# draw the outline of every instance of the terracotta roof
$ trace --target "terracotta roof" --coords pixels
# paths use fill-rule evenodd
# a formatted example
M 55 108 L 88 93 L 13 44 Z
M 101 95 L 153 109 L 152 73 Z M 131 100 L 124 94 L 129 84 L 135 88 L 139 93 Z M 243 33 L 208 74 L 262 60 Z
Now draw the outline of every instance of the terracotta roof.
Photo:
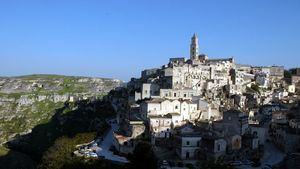
M 119 134 L 118 134 L 114 132 L 113 134 L 114 138 L 116 138 L 119 144 L 120 142 L 121 144 L 131 139 L 131 137 L 127 137 L 123 135 Z

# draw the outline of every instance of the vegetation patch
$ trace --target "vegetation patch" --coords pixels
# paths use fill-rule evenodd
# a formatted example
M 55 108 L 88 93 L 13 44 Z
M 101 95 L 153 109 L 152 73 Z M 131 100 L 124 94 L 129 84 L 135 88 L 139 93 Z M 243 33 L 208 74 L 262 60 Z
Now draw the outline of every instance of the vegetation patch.
M 3 156 L 7 155 L 9 151 L 8 149 L 2 146 L 0 146 L 0 157 Z

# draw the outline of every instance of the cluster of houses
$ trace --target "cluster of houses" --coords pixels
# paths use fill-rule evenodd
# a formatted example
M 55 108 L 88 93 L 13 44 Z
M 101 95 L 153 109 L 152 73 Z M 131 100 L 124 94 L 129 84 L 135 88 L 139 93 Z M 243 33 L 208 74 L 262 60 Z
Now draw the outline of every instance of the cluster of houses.
M 285 101 L 292 102 L 296 92 L 295 83 L 299 82 L 300 77 L 299 70 L 289 83 L 283 80 L 284 76 L 284 68 L 280 66 L 258 67 L 247 65 L 236 64 L 233 58 L 211 59 L 207 56 L 199 53 L 198 38 L 194 33 L 191 41 L 190 52 L 190 59 L 182 58 L 171 58 L 167 64 L 155 69 L 149 69 L 142 71 L 141 78 L 132 78 L 125 89 L 118 89 L 123 91 L 122 97 L 113 98 L 113 103 L 119 107 L 117 114 L 117 121 L 120 127 L 119 131 L 113 133 L 113 145 L 120 154 L 132 153 L 137 142 L 142 139 L 149 140 L 155 147 L 171 147 L 175 152 L 179 160 L 207 159 L 211 157 L 218 158 L 248 158 L 249 154 L 259 156 L 259 147 L 265 143 L 269 127 L 264 126 L 265 119 L 272 116 L 272 137 L 276 138 L 276 143 L 283 144 L 289 139 L 288 135 L 291 128 L 296 130 L 300 128 L 300 119 L 288 119 L 280 108 L 280 115 L 276 116 L 276 111 L 264 109 L 260 106 L 269 105 L 273 110 L 276 103 Z
M 280 148 L 283 152 L 288 153 L 293 153 L 297 148 L 299 152 L 300 150 L 300 116 L 299 109 L 297 109 L 293 111 L 282 110 L 274 111 L 272 114 L 272 118 L 270 130 L 270 134 L 272 138 L 272 139 L 279 149 Z

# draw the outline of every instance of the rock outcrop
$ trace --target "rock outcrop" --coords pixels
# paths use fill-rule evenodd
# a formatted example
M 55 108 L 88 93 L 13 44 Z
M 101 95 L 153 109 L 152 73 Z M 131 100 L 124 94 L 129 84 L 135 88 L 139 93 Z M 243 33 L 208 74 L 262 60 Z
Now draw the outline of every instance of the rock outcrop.
M 118 80 L 101 78 L 75 77 L 54 75 L 29 75 L 31 76 L 13 77 L 0 77 L 0 144 L 5 142 L 13 138 L 18 135 L 30 133 L 32 128 L 37 125 L 48 121 L 52 117 L 55 112 L 55 109 L 61 108 L 65 102 L 73 102 L 84 99 L 93 98 L 100 98 L 105 95 L 111 90 L 121 85 L 122 81 Z

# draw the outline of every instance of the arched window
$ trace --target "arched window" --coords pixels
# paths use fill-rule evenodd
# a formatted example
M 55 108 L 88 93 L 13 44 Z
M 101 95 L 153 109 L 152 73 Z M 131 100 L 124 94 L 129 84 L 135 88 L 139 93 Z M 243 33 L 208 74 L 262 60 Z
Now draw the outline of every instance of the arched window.
M 257 131 L 254 131 L 253 134 L 253 136 L 258 136 L 258 135 Z

